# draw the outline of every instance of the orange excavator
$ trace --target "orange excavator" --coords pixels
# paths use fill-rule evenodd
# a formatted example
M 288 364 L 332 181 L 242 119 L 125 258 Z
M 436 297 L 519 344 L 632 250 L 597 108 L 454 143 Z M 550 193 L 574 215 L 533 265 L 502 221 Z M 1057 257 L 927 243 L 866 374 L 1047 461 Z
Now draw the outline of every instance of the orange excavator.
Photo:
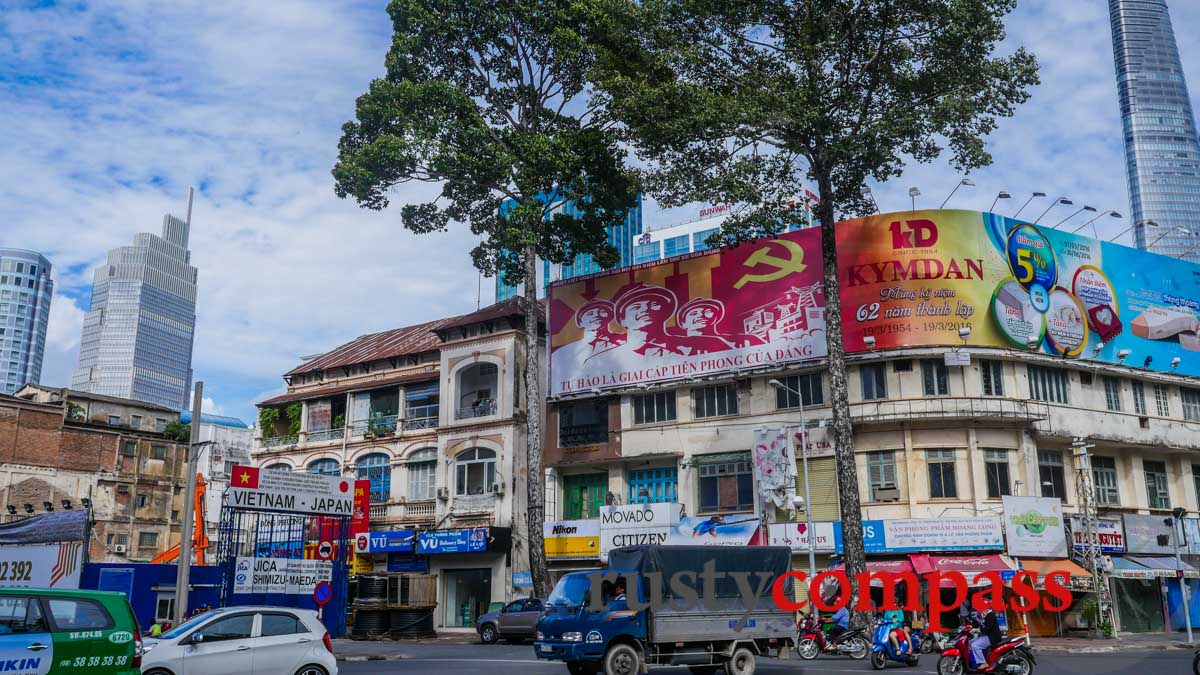
M 206 492 L 206 484 L 202 474 L 197 473 L 196 492 L 193 506 L 194 510 L 192 544 L 195 555 L 196 565 L 206 566 L 205 551 L 210 543 L 206 533 L 204 500 Z M 151 564 L 163 564 L 175 562 L 180 557 L 180 542 L 161 552 L 151 560 Z

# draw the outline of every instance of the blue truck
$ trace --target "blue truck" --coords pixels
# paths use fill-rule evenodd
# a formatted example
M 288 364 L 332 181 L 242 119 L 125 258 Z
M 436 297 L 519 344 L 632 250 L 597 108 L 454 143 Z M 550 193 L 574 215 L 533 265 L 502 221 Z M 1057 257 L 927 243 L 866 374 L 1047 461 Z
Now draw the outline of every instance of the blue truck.
M 534 649 L 538 659 L 565 662 L 570 675 L 636 675 L 651 666 L 687 666 L 694 675 L 753 675 L 758 656 L 787 657 L 796 637 L 794 612 L 777 607 L 770 594 L 780 576 L 790 570 L 791 550 L 784 547 L 634 546 L 611 551 L 607 570 L 569 573 L 560 578 L 538 622 Z M 791 578 L 780 582 L 787 597 L 793 597 Z

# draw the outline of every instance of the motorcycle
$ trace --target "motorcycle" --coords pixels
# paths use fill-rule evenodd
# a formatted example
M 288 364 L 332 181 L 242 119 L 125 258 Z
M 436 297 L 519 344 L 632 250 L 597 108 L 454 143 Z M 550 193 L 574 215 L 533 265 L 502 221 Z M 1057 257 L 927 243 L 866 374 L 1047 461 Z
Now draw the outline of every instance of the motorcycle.
M 1193 662 L 1193 671 L 1194 675 L 1200 675 L 1200 649 L 1195 654 Z
M 931 632 L 920 629 L 914 629 L 912 632 L 912 638 L 915 643 L 919 645 L 919 650 L 922 654 L 941 653 L 949 644 L 947 640 L 947 635 L 943 633 Z
M 982 665 L 971 665 L 970 644 L 973 637 L 977 635 L 977 628 L 969 623 L 961 628 L 950 646 L 943 651 L 939 659 L 937 669 L 938 675 L 962 675 L 986 672 L 1002 675 L 1032 675 L 1036 661 L 1031 649 L 1025 642 L 1024 637 L 1010 637 L 984 650 L 984 660 L 990 670 L 981 670 Z
M 864 659 L 869 652 L 869 647 L 862 628 L 850 629 L 830 640 L 820 626 L 820 622 L 813 615 L 806 615 L 798 625 L 799 631 L 796 649 L 798 654 L 804 660 L 814 660 L 822 653 L 836 655 L 844 655 L 856 660 Z
M 873 669 L 877 670 L 886 668 L 888 661 L 895 661 L 911 667 L 918 665 L 919 659 L 919 653 L 908 653 L 908 642 L 902 630 L 896 629 L 899 648 L 892 647 L 889 637 L 893 630 L 890 623 L 882 618 L 878 618 L 875 623 L 871 656 L 871 664 Z

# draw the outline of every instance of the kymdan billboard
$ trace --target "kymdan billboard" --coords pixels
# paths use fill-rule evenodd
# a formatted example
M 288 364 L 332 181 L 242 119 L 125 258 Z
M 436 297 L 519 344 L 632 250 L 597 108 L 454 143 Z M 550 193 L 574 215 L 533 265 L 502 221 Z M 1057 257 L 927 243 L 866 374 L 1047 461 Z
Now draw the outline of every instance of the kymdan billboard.
M 848 351 L 864 351 L 866 336 L 875 338 L 875 349 L 921 346 L 961 346 L 960 328 L 971 329 L 965 343 L 971 346 L 1027 349 L 1060 356 L 1116 362 L 1120 350 L 1130 349 L 1132 362 L 1158 370 L 1172 370 L 1172 358 L 1181 357 L 1175 373 L 1200 375 L 1200 266 L 995 215 L 968 211 L 946 210 L 883 214 L 839 223 L 837 232 L 844 340 Z M 819 231 L 810 228 L 734 247 L 688 255 L 551 285 L 551 391 L 554 395 L 734 371 L 825 357 L 825 299 L 820 274 Z

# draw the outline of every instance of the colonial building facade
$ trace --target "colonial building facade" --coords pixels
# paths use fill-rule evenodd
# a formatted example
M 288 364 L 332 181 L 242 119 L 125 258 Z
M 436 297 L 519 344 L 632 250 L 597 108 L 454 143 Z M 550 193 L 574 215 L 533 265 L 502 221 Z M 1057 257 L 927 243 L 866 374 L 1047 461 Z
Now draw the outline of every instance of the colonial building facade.
M 370 481 L 370 528 L 376 532 L 414 530 L 434 539 L 487 530 L 487 545 L 448 553 L 425 551 L 419 564 L 439 576 L 437 627 L 466 627 L 493 602 L 514 598 L 529 568 L 525 516 L 526 449 L 524 432 L 526 405 L 522 392 L 525 360 L 523 300 L 514 298 L 470 314 L 364 336 L 309 360 L 286 374 L 288 393 L 260 402 L 260 436 L 253 461 L 263 469 L 301 471 L 353 477 Z M 414 561 L 391 554 L 371 556 L 377 570 L 411 565 Z

